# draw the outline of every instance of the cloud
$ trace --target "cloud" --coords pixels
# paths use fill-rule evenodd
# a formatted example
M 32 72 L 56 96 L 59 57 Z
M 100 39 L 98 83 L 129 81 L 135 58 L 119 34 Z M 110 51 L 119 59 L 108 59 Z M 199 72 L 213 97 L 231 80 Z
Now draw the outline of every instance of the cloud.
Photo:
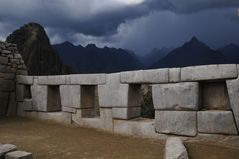
M 0 0 L 0 20 L 3 22 L 7 22 L 12 24 L 18 26 L 31 21 L 37 22 L 47 27 L 58 28 L 87 35 L 96 36 L 111 35 L 116 33 L 119 26 L 127 21 L 146 16 L 156 10 L 167 10 L 178 13 L 191 13 L 200 11 L 211 8 L 234 7 L 239 5 L 239 0 L 175 0 L 100 0 L 61 0 L 16 0 Z

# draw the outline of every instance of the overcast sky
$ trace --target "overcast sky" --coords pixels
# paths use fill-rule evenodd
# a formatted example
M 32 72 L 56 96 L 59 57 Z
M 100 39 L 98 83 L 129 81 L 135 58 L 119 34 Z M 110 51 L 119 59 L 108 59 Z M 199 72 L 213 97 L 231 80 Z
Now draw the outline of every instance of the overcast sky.
M 53 44 L 65 41 L 69 41 L 75 44 L 80 44 L 85 45 L 89 43 L 94 43 L 101 47 L 105 46 L 120 47 L 129 49 L 141 54 L 146 53 L 153 48 L 170 47 L 180 46 L 194 36 L 203 41 L 213 48 L 217 48 L 229 43 L 235 43 L 239 45 L 239 15 L 238 17 L 239 0 L 0 0 L 0 40 L 5 40 L 6 36 L 16 29 L 28 22 L 37 22 L 44 26 Z

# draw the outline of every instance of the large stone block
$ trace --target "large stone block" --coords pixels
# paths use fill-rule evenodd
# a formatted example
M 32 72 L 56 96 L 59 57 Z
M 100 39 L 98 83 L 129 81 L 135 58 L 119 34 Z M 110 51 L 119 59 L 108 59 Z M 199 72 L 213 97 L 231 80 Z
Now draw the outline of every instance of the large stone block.
M 238 134 L 235 122 L 231 111 L 199 111 L 197 115 L 198 126 L 198 130 L 200 133 L 219 134 Z
M 112 132 L 113 130 L 114 125 L 113 124 L 112 109 L 113 108 L 100 108 L 100 116 L 102 123 L 102 128 L 107 131 Z
M 6 154 L 5 159 L 33 159 L 32 153 L 23 151 L 12 151 L 14 152 L 10 152 Z
M 167 69 L 161 69 L 149 70 L 131 71 L 125 72 L 121 72 L 121 82 L 124 83 L 140 84 L 147 83 L 167 83 L 169 80 L 168 71 L 170 70 L 166 68 Z
M 17 75 L 17 83 L 27 85 L 32 85 L 33 83 L 33 76 L 29 76 Z
M 188 154 L 186 149 L 182 141 L 179 137 L 171 137 L 167 139 L 165 147 L 165 159 L 188 159 Z
M 169 71 L 169 82 L 174 82 L 172 83 L 176 82 L 180 82 L 181 68 L 170 68 Z
M 204 109 L 209 110 L 231 110 L 230 105 L 228 93 L 225 82 L 207 82 L 202 84 L 202 98 L 203 100 L 202 105 Z
M 100 85 L 98 86 L 99 100 L 99 105 L 102 107 L 131 107 L 140 106 L 141 102 L 141 96 L 140 92 L 141 86 L 136 84 L 121 84 L 120 81 L 120 74 L 118 73 L 114 73 L 116 74 L 111 74 L 107 75 L 106 84 L 104 85 Z
M 194 66 L 181 68 L 181 81 L 194 81 L 213 80 L 224 79 L 228 79 L 237 78 L 238 76 L 237 68 L 235 64 L 225 64 L 221 65 L 212 65 L 198 66 Z
M 197 132 L 197 126 L 196 128 L 197 122 L 196 123 L 197 117 L 197 113 L 193 111 L 156 111 L 155 114 L 155 127 L 157 132 L 160 133 L 171 134 L 187 136 L 196 136 Z
M 104 85 L 100 85 L 98 86 L 99 98 L 99 105 L 102 107 L 108 107 L 123 106 L 127 106 L 128 104 L 128 93 L 129 85 L 127 84 L 121 84 L 120 81 L 120 73 L 117 73 L 113 74 L 108 74 L 106 77 L 106 84 Z
M 39 76 L 38 79 L 38 84 L 41 85 L 61 85 L 66 84 L 66 75 L 58 75 L 54 76 Z
M 237 128 L 239 129 L 239 77 L 238 79 L 232 80 L 227 80 L 227 85 L 230 102 L 230 105 L 232 110 L 237 124 Z
M 67 75 L 67 84 L 89 85 L 96 85 L 105 84 L 106 82 L 105 76 L 107 75 L 104 74 L 82 74 L 78 75 Z
M 113 118 L 118 119 L 122 119 L 126 120 L 134 118 L 140 117 L 141 113 L 141 107 L 121 107 L 123 108 L 116 107 L 118 108 L 114 107 L 112 111 L 113 117 Z
M 79 85 L 62 85 L 60 86 L 60 90 L 61 100 L 62 106 L 69 107 L 81 108 L 81 86 Z
M 157 110 L 198 110 L 199 108 L 200 101 L 199 92 L 199 83 L 195 82 L 182 82 L 184 83 L 165 84 L 153 85 L 152 90 L 153 94 L 153 98 L 154 108 Z
M 42 85 L 38 85 L 38 80 L 36 79 L 34 79 L 34 83 L 31 87 L 31 91 L 32 95 L 33 105 L 35 106 L 37 111 L 47 111 L 47 86 Z

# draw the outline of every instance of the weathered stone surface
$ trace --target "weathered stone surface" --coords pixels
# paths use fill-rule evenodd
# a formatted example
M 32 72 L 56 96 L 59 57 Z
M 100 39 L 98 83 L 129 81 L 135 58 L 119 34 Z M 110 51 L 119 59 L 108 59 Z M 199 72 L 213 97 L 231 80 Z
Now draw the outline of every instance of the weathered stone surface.
M 98 86 L 99 98 L 99 105 L 102 107 L 108 107 L 123 106 L 127 106 L 128 104 L 128 95 L 129 85 L 127 84 L 121 84 L 120 81 L 120 73 L 117 73 L 113 74 L 108 74 L 106 77 L 106 84 L 104 85 L 100 85 Z
M 17 83 L 27 85 L 32 85 L 33 83 L 33 76 L 28 76 L 18 75 L 16 76 L 17 80 Z
M 80 105 L 81 107 L 81 86 L 79 85 L 62 85 L 60 86 L 60 90 L 61 100 L 62 106 L 68 107 L 81 108 Z
M 0 91 L 14 91 L 14 82 L 15 81 L 11 80 L 0 79 Z
M 14 73 L 14 72 L 11 68 L 10 66 L 0 65 L 0 72 L 3 73 Z
M 14 56 L 15 59 L 21 59 L 22 58 L 21 54 L 17 53 L 15 53 Z
M 187 67 L 181 68 L 181 81 L 196 81 L 209 80 L 228 79 L 233 78 L 237 78 L 238 76 L 238 74 L 237 69 L 235 64 L 224 64 L 222 65 L 211 65 L 199 66 Z
M 92 117 L 92 109 L 90 108 L 86 108 L 82 109 L 77 109 L 76 114 L 72 114 L 72 117 L 77 118 L 85 118 Z
M 4 145 L 0 145 L 0 158 L 6 154 L 6 153 L 17 150 L 17 147 L 15 145 L 9 144 L 2 144 Z
M 130 135 L 140 137 L 158 138 L 162 139 L 166 139 L 166 135 L 164 134 L 159 134 L 155 132 L 154 121 L 149 119 L 137 118 L 138 119 L 130 120 L 120 120 L 114 119 L 114 133 L 125 135 Z
M 112 109 L 110 108 L 100 108 L 100 116 L 102 123 L 102 128 L 107 131 L 112 132 L 113 130 L 114 125 L 113 124 Z
M 4 79 L 9 80 L 14 80 L 16 76 L 15 75 L 14 73 L 1 73 Z
M 5 54 L 11 54 L 12 52 L 8 50 L 2 50 L 2 53 Z
M 32 99 L 26 99 L 22 102 L 18 102 L 18 107 L 21 107 L 22 110 L 27 111 L 33 111 L 34 110 L 33 103 Z
M 238 130 L 239 128 L 239 78 L 238 78 L 234 80 L 228 80 L 226 81 L 228 90 L 229 97 L 230 101 L 230 105 L 232 109 L 237 125 Z
M 8 100 L 0 100 L 0 107 L 1 105 L 0 110 L 0 118 L 5 117 L 6 117 L 8 104 Z
M 118 119 L 122 119 L 126 120 L 134 118 L 140 117 L 141 111 L 141 107 L 125 107 L 119 108 L 113 107 L 112 112 L 112 114 L 113 118 Z
M 62 85 L 66 84 L 66 76 L 64 75 L 58 75 L 56 76 L 39 76 L 38 79 L 38 84 L 41 85 Z
M 5 159 L 33 159 L 33 157 L 32 153 L 23 151 L 12 151 L 14 152 L 10 152 L 6 154 Z
M 16 74 L 19 75 L 24 75 L 24 76 L 28 75 L 28 72 L 25 70 L 17 70 Z
M 32 118 L 44 120 L 57 122 L 67 124 L 71 124 L 71 119 L 72 115 L 71 113 L 63 112 L 33 112 L 35 111 L 31 112 L 25 112 L 19 109 L 18 111 L 19 115 L 18 113 L 19 116 Z
M 63 106 L 62 109 L 63 112 L 74 113 L 76 113 L 77 109 L 76 111 L 76 108 L 68 107 Z
M 170 70 L 166 68 L 167 69 L 161 69 L 149 70 L 131 71 L 125 72 L 121 72 L 121 82 L 124 83 L 142 84 L 143 83 L 167 83 L 169 80 L 168 71 Z
M 47 86 L 41 85 L 43 86 L 38 85 L 38 80 L 36 79 L 34 79 L 34 83 L 31 87 L 31 91 L 32 95 L 33 104 L 36 108 L 36 110 L 41 111 L 47 111 Z
M 230 105 L 228 93 L 225 82 L 207 82 L 202 84 L 202 91 L 203 95 L 202 99 L 203 99 L 202 105 L 204 109 L 209 110 L 231 110 Z
M 165 84 L 153 85 L 152 90 L 153 94 L 153 98 L 154 108 L 157 110 L 198 110 L 199 108 L 199 83 L 195 82 L 182 82 L 184 83 Z
M 80 75 L 67 75 L 67 81 L 68 83 L 66 84 L 72 84 L 87 85 L 96 85 L 105 84 L 106 82 L 105 76 L 107 75 L 103 74 L 82 74 Z
M 94 86 L 89 86 L 71 85 L 61 85 L 60 87 L 61 101 L 62 105 L 66 107 L 79 108 L 91 108 L 94 106 L 95 90 L 96 87 Z
M 16 85 L 16 97 L 17 101 L 23 101 L 24 99 L 24 85 Z
M 238 134 L 235 122 L 231 111 L 199 111 L 197 115 L 198 125 L 198 131 L 202 133 L 222 134 Z
M 0 64 L 7 65 L 9 61 L 8 58 L 9 57 L 1 57 L 0 55 Z
M 155 114 L 155 127 L 157 132 L 160 133 L 171 134 L 187 136 L 196 136 L 197 132 L 196 123 L 197 113 L 193 111 L 156 111 Z
M 188 154 L 186 149 L 182 141 L 179 137 L 171 137 L 167 139 L 165 147 L 165 159 L 188 159 Z
M 17 105 L 15 92 L 11 92 L 13 93 L 10 93 L 10 98 L 8 104 L 8 109 L 7 116 L 15 116 L 17 113 Z
M 170 68 L 169 71 L 169 82 L 180 82 L 181 68 Z

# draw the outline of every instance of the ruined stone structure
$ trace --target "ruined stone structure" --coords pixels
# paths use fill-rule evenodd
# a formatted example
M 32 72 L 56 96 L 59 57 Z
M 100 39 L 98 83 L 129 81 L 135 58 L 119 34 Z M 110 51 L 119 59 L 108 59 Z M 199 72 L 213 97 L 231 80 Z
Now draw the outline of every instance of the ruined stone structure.
M 17 76 L 17 83 L 18 115 L 46 119 L 52 119 L 69 124 L 74 123 L 81 126 L 91 127 L 121 134 L 138 135 L 149 137 L 156 137 L 162 134 L 171 134 L 183 136 L 196 136 L 201 133 L 210 134 L 215 134 L 238 135 L 239 119 L 239 89 L 238 66 L 233 64 L 219 65 L 199 66 L 180 68 L 132 71 L 110 74 L 91 74 L 73 75 L 51 76 Z M 155 114 L 155 120 L 139 118 L 141 113 L 140 102 L 142 97 L 140 90 L 142 84 L 148 84 L 152 85 L 153 99 Z M 98 97 L 100 114 L 96 117 L 95 97 Z
M 62 123 L 79 125 L 85 127 L 95 128 L 121 134 L 158 138 L 170 135 L 188 136 L 193 137 L 199 134 L 213 134 L 238 135 L 239 121 L 239 66 L 234 64 L 229 64 L 225 65 L 218 65 L 198 66 L 179 68 L 168 68 L 162 69 L 133 71 L 109 74 L 90 74 L 72 75 L 50 76 L 36 76 L 16 75 L 17 108 L 19 116 L 29 117 L 50 120 L 54 120 Z M 152 85 L 152 94 L 155 113 L 155 119 L 148 119 L 140 118 L 141 110 L 140 103 L 143 95 L 140 92 L 142 84 L 147 84 Z
M 15 44 L 7 43 L 0 42 L 0 118 L 2 118 L 8 116 L 12 116 L 16 115 L 17 109 L 16 111 L 17 106 L 16 99 L 16 91 L 15 87 L 16 79 L 16 75 L 27 75 L 27 73 L 25 65 L 23 60 L 22 59 L 20 54 L 18 53 L 17 48 Z

